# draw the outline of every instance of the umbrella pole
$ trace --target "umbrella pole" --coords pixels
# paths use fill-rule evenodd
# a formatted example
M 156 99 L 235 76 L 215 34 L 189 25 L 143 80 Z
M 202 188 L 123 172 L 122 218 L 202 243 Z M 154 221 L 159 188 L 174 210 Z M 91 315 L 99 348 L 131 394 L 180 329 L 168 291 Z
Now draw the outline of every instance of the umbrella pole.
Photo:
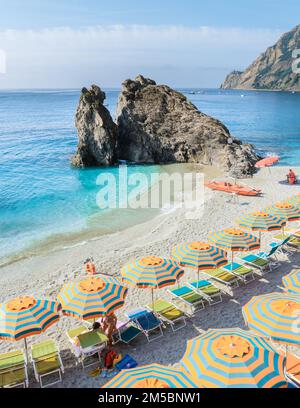
M 25 352 L 27 364 L 29 363 L 28 356 L 28 349 L 27 340 L 28 339 L 24 338 L 24 342 Z
M 152 295 L 152 308 L 154 311 L 154 289 L 153 288 L 151 289 Z
M 231 272 L 234 268 L 233 266 L 234 258 L 234 253 L 232 250 L 231 255 Z
M 197 279 L 198 277 L 197 282 L 197 290 L 199 287 L 199 279 L 200 273 L 200 269 L 198 266 L 197 273 Z

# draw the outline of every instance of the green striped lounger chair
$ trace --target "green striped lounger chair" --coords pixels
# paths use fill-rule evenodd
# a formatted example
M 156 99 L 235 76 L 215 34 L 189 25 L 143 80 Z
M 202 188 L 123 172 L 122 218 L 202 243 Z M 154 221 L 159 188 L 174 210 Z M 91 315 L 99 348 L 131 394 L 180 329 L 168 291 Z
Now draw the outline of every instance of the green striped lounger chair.
M 186 316 L 184 312 L 173 304 L 165 300 L 159 299 L 154 302 L 154 304 L 148 305 L 147 308 L 157 315 L 161 321 L 165 323 L 170 325 L 173 331 L 174 332 L 181 329 L 186 326 Z
M 222 296 L 222 291 L 210 282 L 211 281 L 205 280 L 200 280 L 193 282 L 189 283 L 192 289 L 200 294 L 205 298 L 207 299 L 210 305 L 212 305 L 220 303 L 223 301 Z
M 62 375 L 64 372 L 64 367 L 61 359 L 59 350 L 56 344 L 53 340 L 47 340 L 42 342 L 32 345 L 31 350 L 31 357 L 33 365 L 36 380 L 40 383 L 41 388 L 49 387 L 62 381 Z M 49 381 L 51 382 L 44 383 L 45 377 L 55 377 Z
M 245 256 L 241 258 L 240 258 L 242 262 L 252 267 L 257 269 L 263 274 L 270 272 L 272 271 L 269 259 L 255 254 L 249 254 Z
M 227 264 L 221 268 L 225 270 L 232 273 L 242 280 L 244 284 L 247 284 L 255 280 L 255 275 L 254 277 L 253 269 L 235 262 Z
M 205 306 L 204 302 L 205 298 L 203 295 L 196 292 L 191 288 L 187 286 L 184 286 L 177 289 L 172 290 L 168 290 L 174 300 L 178 302 L 179 304 L 183 304 L 189 308 L 191 313 L 188 314 L 193 315 L 199 311 L 204 310 Z
M 227 286 L 233 289 L 239 287 L 239 279 L 237 276 L 230 272 L 228 272 L 223 269 L 216 269 L 214 270 L 206 270 L 202 272 L 206 275 L 210 277 L 209 278 L 214 280 Z
M 26 359 L 24 353 L 20 350 L 16 350 L 6 353 L 0 354 L 0 388 L 24 388 L 28 387 L 28 383 L 27 364 Z

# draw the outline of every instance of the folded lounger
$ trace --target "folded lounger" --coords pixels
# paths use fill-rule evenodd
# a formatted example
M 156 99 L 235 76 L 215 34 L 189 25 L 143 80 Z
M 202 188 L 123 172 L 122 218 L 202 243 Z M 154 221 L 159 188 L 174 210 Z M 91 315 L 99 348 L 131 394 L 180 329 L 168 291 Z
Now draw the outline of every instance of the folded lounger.
M 186 326 L 186 317 L 184 312 L 173 304 L 167 301 L 161 299 L 157 299 L 153 304 L 147 306 L 149 310 L 153 311 L 162 321 L 170 325 L 173 331 L 174 332 Z
M 27 362 L 24 353 L 20 350 L 16 350 L 1 354 L 0 355 L 0 388 L 24 388 L 28 387 Z
M 210 278 L 229 287 L 234 288 L 240 287 L 239 286 L 239 279 L 237 276 L 230 272 L 228 272 L 223 269 L 217 269 L 215 270 L 208 270 L 202 271 Z
M 53 340 L 48 340 L 32 345 L 31 350 L 31 357 L 33 365 L 36 380 L 40 383 L 41 388 L 45 388 L 58 383 L 62 381 L 62 375 L 64 372 L 64 367 L 61 358 L 59 350 L 56 344 Z M 57 377 L 46 383 L 43 382 L 46 377 Z
M 154 313 L 144 308 L 140 308 L 127 313 L 127 317 L 135 324 L 137 328 L 141 330 L 146 337 L 149 342 L 153 341 L 163 336 L 162 323 L 154 314 Z
M 222 298 L 222 291 L 210 282 L 211 281 L 205 280 L 200 280 L 193 282 L 189 283 L 190 287 L 197 292 L 207 299 L 210 305 L 221 303 L 223 299 Z
M 251 282 L 255 280 L 255 275 L 254 277 L 253 269 L 235 262 L 233 263 L 229 263 L 221 268 L 225 270 L 232 273 L 242 280 L 244 284 L 250 283 Z
M 184 286 L 177 289 L 171 290 L 169 292 L 172 296 L 175 301 L 186 306 L 190 309 L 191 313 L 190 314 L 192 315 L 199 311 L 204 309 L 206 307 L 205 306 L 204 302 L 205 298 L 203 295 L 196 292 L 191 288 L 187 286 Z

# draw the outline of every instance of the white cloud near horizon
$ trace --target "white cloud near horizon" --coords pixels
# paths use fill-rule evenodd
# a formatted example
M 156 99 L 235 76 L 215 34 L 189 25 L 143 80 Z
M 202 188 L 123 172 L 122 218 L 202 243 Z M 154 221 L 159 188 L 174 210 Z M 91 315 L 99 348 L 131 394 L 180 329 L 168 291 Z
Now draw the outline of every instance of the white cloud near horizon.
M 81 29 L 61 28 L 38 30 L 0 30 L 0 49 L 6 53 L 7 73 L 0 75 L 0 88 L 24 88 L 79 87 L 97 82 L 102 87 L 115 87 L 128 77 L 133 77 L 140 73 L 173 86 L 218 86 L 228 72 L 233 69 L 243 69 L 255 58 L 269 46 L 275 43 L 281 34 L 280 30 L 231 28 L 168 26 L 117 25 L 113 26 L 100 26 Z

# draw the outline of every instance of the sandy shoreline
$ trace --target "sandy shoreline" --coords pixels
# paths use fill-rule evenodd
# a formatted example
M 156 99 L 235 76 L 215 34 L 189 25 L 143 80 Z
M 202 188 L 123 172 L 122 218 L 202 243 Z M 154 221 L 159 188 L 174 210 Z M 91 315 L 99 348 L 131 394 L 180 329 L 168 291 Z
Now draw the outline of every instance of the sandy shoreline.
M 275 201 L 282 200 L 300 191 L 300 185 L 292 187 L 279 182 L 285 179 L 287 168 L 275 167 L 272 171 L 273 183 L 267 170 L 262 170 L 251 179 L 243 180 L 244 183 L 263 189 L 264 197 L 241 197 L 239 205 L 228 202 L 229 196 L 206 190 L 203 218 L 194 220 L 186 219 L 184 209 L 163 213 L 151 220 L 111 235 L 105 235 L 75 246 L 40 255 L 0 268 L 0 302 L 18 295 L 32 294 L 54 298 L 63 284 L 78 275 L 83 275 L 83 261 L 89 256 L 94 257 L 98 272 L 117 276 L 122 265 L 135 258 L 150 254 L 169 257 L 172 248 L 179 243 L 195 240 L 206 240 L 209 232 L 233 225 L 240 214 L 265 207 Z M 296 253 L 288 259 L 283 259 L 281 266 L 273 273 L 255 281 L 234 291 L 234 297 L 227 296 L 222 305 L 207 308 L 188 321 L 186 328 L 174 334 L 170 329 L 165 330 L 165 337 L 148 345 L 142 336 L 131 347 L 117 346 L 123 354 L 128 352 L 138 361 L 139 365 L 155 362 L 169 365 L 178 363 L 184 353 L 186 341 L 196 336 L 202 331 L 210 328 L 237 327 L 245 328 L 240 308 L 255 295 L 280 290 L 282 277 L 294 267 L 300 265 L 300 253 Z M 40 340 L 44 336 L 50 336 L 57 340 L 62 351 L 62 355 L 66 370 L 61 387 L 98 387 L 106 381 L 100 377 L 92 378 L 82 371 L 80 367 L 75 367 L 75 361 L 69 350 L 69 346 L 65 333 L 67 329 L 78 324 L 74 319 L 62 318 L 59 323 L 48 330 L 43 336 L 30 338 L 28 343 Z M 125 310 L 150 302 L 150 291 L 129 289 Z M 20 343 L 0 342 L 0 351 L 23 345 Z M 183 282 L 196 275 L 187 269 Z M 160 290 L 157 296 L 168 297 L 167 290 Z M 122 308 L 118 313 L 121 319 L 124 311 Z M 31 377 L 30 386 L 36 384 Z M 273 234 L 266 235 L 270 241 Z M 300 167 L 295 170 L 300 174 Z M 295 223 L 291 227 L 299 226 Z

